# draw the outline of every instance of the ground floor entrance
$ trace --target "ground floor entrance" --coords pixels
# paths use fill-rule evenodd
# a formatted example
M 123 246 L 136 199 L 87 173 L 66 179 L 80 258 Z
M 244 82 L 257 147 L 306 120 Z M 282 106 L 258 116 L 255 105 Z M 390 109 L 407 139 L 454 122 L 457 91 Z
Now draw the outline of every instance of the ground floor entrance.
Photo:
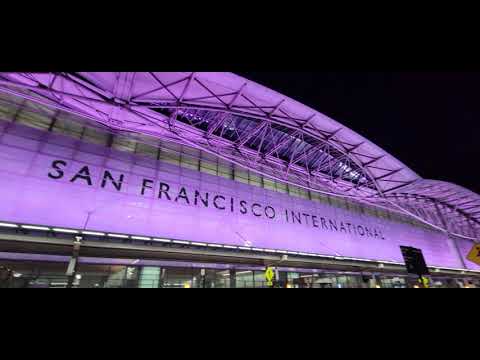
M 220 246 L 216 244 L 203 244 L 185 240 L 144 238 L 135 236 L 117 236 L 88 232 L 76 233 L 45 230 L 38 227 L 28 229 L 15 227 L 3 229 L 0 233 L 0 287 L 5 288 L 267 288 L 275 287 L 286 288 L 407 288 L 420 287 L 416 276 L 408 274 L 404 263 L 397 262 L 295 252 L 285 252 L 249 247 Z M 480 287 L 480 271 L 464 268 L 449 268 L 429 266 L 428 286 L 436 288 L 467 288 Z
M 69 278 L 66 274 L 68 263 L 68 257 L 40 254 L 21 254 L 17 260 L 6 259 L 0 260 L 0 288 L 64 288 L 68 287 L 79 288 L 267 288 L 272 287 L 266 280 L 266 266 L 211 263 L 203 263 L 184 261 L 157 261 L 136 259 L 80 258 L 73 281 L 69 284 Z M 297 288 L 406 288 L 417 287 L 417 279 L 405 273 L 364 271 L 346 271 L 327 269 L 290 268 L 279 266 L 274 268 L 276 277 L 273 287 Z M 480 287 L 480 279 L 473 277 L 436 275 L 430 277 L 430 287 L 439 288 L 459 288 Z

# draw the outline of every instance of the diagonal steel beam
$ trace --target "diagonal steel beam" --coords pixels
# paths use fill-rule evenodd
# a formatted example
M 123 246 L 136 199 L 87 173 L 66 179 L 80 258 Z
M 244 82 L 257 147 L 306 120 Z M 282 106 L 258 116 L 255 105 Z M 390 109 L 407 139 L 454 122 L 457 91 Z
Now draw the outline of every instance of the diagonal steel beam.
M 399 168 L 399 169 L 394 170 L 390 172 L 379 177 L 374 178 L 375 182 L 376 181 L 383 179 L 396 173 L 402 170 L 403 170 L 403 168 Z
M 158 91 L 164 89 L 176 100 L 178 100 L 178 98 L 170 89 L 171 86 L 178 84 L 187 80 L 189 78 L 187 77 L 174 81 L 169 84 L 165 84 L 158 78 L 154 72 L 149 72 L 150 76 L 152 76 L 161 86 L 152 90 L 147 91 L 143 93 L 139 94 L 132 98 L 132 100 L 137 100 L 137 99 L 145 96 Z
M 235 146 L 243 146 L 251 139 L 255 137 L 260 132 L 265 129 L 266 129 L 269 124 L 267 121 L 261 121 L 255 128 L 244 135 L 235 143 Z
M 234 105 L 234 104 L 238 98 L 242 93 L 247 84 L 245 82 L 240 88 L 236 94 L 234 96 L 230 102 L 227 106 L 228 109 L 231 109 Z

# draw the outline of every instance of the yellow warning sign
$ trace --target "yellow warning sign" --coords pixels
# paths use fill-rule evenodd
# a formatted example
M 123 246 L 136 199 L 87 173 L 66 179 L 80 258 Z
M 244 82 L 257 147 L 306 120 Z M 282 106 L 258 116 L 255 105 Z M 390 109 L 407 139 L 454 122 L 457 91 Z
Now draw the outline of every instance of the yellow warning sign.
M 267 281 L 267 286 L 272 286 L 273 284 L 272 280 L 273 280 L 275 275 L 272 267 L 267 267 L 265 274 L 265 277 Z
M 480 265 L 480 244 L 475 244 L 472 248 L 467 256 L 467 259 L 472 262 L 478 265 Z

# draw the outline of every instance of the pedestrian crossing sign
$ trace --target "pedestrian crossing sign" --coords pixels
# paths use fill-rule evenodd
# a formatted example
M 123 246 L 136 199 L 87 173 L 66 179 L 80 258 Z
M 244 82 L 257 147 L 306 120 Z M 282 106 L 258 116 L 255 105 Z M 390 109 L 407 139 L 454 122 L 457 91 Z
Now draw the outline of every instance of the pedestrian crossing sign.
M 274 276 L 274 271 L 272 267 L 267 267 L 265 274 L 265 277 L 267 281 L 267 286 L 271 286 L 273 285 L 273 281 L 275 274 Z

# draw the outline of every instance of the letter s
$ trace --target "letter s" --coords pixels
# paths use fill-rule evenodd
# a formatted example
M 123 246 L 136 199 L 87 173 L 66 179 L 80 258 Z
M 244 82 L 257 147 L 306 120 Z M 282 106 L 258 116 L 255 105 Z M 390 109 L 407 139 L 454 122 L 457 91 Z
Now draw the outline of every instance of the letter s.
M 241 209 L 240 210 L 241 214 L 245 214 L 247 213 L 247 209 L 246 206 L 247 202 L 243 200 L 241 201 L 240 202 Z
M 59 179 L 63 178 L 64 174 L 64 171 L 58 166 L 60 165 L 67 166 L 67 162 L 60 160 L 56 160 L 52 162 L 52 168 L 56 170 L 58 174 L 54 174 L 50 173 L 48 175 L 49 178 L 54 179 Z

